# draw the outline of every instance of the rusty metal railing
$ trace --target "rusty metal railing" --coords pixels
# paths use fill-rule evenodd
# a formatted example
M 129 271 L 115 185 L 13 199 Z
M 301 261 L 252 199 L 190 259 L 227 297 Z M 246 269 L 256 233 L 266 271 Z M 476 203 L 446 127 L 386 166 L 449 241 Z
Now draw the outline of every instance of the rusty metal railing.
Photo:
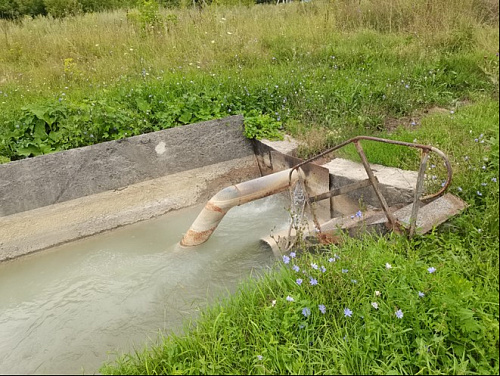
M 311 202 L 317 201 L 341 194 L 346 193 L 350 190 L 357 189 L 371 185 L 373 188 L 385 214 L 392 230 L 398 232 L 404 231 L 404 227 L 400 224 L 390 211 L 387 202 L 380 189 L 378 180 L 371 169 L 365 153 L 361 145 L 360 141 L 365 140 L 385 143 L 403 146 L 420 149 L 422 152 L 416 187 L 414 194 L 411 214 L 410 219 L 410 227 L 408 231 L 410 238 L 415 234 L 417 217 L 419 208 L 419 201 L 427 201 L 438 197 L 444 193 L 450 184 L 452 179 L 452 172 L 451 165 L 447 156 L 440 150 L 432 146 L 367 136 L 357 136 L 326 150 L 319 154 L 292 167 L 289 174 L 290 180 L 294 170 L 298 169 L 302 166 L 352 143 L 354 144 L 367 174 L 369 179 L 344 187 L 338 188 L 328 192 L 311 198 Z M 438 192 L 422 197 L 425 173 L 430 152 L 434 152 L 443 159 L 447 170 L 447 179 Z

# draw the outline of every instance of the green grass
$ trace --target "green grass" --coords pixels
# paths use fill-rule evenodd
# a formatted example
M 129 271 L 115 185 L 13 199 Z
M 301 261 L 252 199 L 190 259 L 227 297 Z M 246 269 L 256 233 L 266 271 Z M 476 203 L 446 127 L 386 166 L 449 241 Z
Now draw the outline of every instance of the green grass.
M 495 161 L 498 157 L 492 149 L 498 148 L 498 131 L 499 117 L 498 102 L 493 100 L 479 100 L 474 106 L 468 105 L 453 107 L 449 110 L 437 112 L 411 121 L 406 120 L 397 128 L 390 132 L 380 132 L 378 136 L 390 139 L 433 146 L 443 151 L 449 158 L 454 174 L 452 189 L 457 193 L 457 187 L 469 186 L 475 189 L 474 194 L 481 189 L 481 179 L 473 180 L 472 176 L 477 177 L 481 175 L 469 175 L 470 169 L 488 167 L 484 172 L 490 171 L 494 172 L 498 165 Z M 363 143 L 363 148 L 370 162 L 384 165 L 417 170 L 420 162 L 419 152 L 414 149 L 367 141 Z M 431 153 L 427 171 L 430 182 L 435 181 L 434 187 L 430 184 L 429 189 L 437 187 L 446 177 L 446 170 L 440 158 L 436 154 Z M 359 157 L 354 147 L 344 149 L 343 156 L 350 159 L 359 161 Z
M 342 38 L 338 35 L 313 56 L 305 56 L 293 62 L 279 55 L 262 66 L 243 68 L 223 67 L 209 74 L 189 67 L 161 73 L 146 71 L 141 78 L 121 78 L 109 85 L 91 84 L 78 90 L 62 89 L 51 98 L 40 95 L 26 103 L 26 98 L 19 99 L 18 87 L 13 92 L 3 91 L 5 101 L 0 121 L 0 156 L 13 160 L 130 136 L 195 122 L 241 113 L 247 116 L 264 115 L 284 124 L 284 128 L 310 144 L 304 155 L 311 155 L 326 147 L 357 134 L 372 134 L 383 129 L 387 120 L 411 115 L 420 109 L 435 106 L 450 106 L 459 99 L 479 97 L 494 90 L 495 86 L 479 67 L 485 61 L 481 54 L 466 52 L 419 57 L 417 51 L 401 58 L 395 50 L 396 46 L 404 46 L 407 42 L 403 36 L 382 35 L 368 30 Z M 309 142 L 311 130 L 318 133 L 319 145 Z M 384 49 L 378 48 L 386 42 L 390 45 Z
M 299 250 L 289 264 L 281 263 L 261 278 L 244 282 L 238 293 L 205 311 L 194 327 L 182 334 L 162 337 L 158 344 L 118 358 L 101 369 L 104 374 L 499 374 L 498 338 L 499 324 L 499 234 L 498 101 L 485 100 L 459 109 L 455 113 L 437 114 L 421 119 L 421 124 L 410 130 L 399 130 L 401 137 L 416 137 L 425 142 L 436 143 L 452 157 L 455 175 L 451 191 L 470 205 L 462 214 L 424 236 L 408 239 L 394 234 L 386 238 L 368 237 L 360 239 L 347 238 L 341 247 L 325 247 L 314 250 Z M 403 164 L 410 164 L 408 154 L 395 153 Z M 352 317 L 344 317 L 345 307 L 353 312 Z M 312 313 L 307 318 L 302 313 L 305 307 Z M 325 305 L 326 313 L 321 313 L 318 305 Z M 317 285 L 310 285 L 310 277 L 318 281 Z M 396 315 L 398 309 L 404 313 L 400 320 Z M 381 152 L 379 162 L 388 161 Z M 292 265 L 299 266 L 300 272 L 293 271 Z M 301 285 L 296 284 L 297 277 L 303 280 Z

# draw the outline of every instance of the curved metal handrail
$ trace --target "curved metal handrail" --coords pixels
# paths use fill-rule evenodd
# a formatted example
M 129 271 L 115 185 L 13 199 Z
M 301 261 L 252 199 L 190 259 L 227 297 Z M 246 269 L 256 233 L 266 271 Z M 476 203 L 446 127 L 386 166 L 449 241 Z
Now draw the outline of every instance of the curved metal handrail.
M 418 209 L 417 200 L 425 201 L 433 199 L 442 195 L 447 189 L 451 183 L 452 177 L 452 169 L 448 157 L 440 150 L 432 146 L 395 140 L 391 140 L 369 136 L 357 136 L 326 150 L 319 154 L 296 165 L 291 168 L 289 177 L 291 180 L 292 172 L 302 166 L 341 148 L 351 143 L 355 144 L 357 151 L 360 156 L 371 183 L 377 195 L 385 213 L 394 230 L 401 229 L 400 225 L 390 212 L 385 199 L 378 188 L 378 182 L 370 168 L 365 154 L 361 146 L 360 141 L 365 140 L 392 144 L 421 149 L 423 152 L 420 165 L 414 198 L 412 212 L 410 219 L 410 236 L 414 235 Z M 425 175 L 425 170 L 429 152 L 434 152 L 443 159 L 447 170 L 447 177 L 446 181 L 438 192 L 419 198 L 422 192 L 423 186 L 423 179 Z
M 292 171 L 302 166 L 328 154 L 341 148 L 351 143 L 355 143 L 361 140 L 366 140 L 406 146 L 434 152 L 440 156 L 444 160 L 447 171 L 447 179 L 444 185 L 438 192 L 421 198 L 424 201 L 438 197 L 444 193 L 451 183 L 452 177 L 452 171 L 450 162 L 444 152 L 435 147 L 427 145 L 406 142 L 402 141 L 392 140 L 368 136 L 357 136 L 324 151 L 319 154 L 300 163 L 292 167 Z

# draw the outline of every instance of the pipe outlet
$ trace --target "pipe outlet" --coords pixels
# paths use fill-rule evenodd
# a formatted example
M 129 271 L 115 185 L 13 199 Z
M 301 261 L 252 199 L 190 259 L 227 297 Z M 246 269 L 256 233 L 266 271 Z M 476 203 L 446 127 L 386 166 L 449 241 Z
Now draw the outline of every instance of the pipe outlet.
M 262 198 L 284 191 L 297 181 L 300 173 L 303 178 L 304 176 L 301 169 L 294 169 L 290 177 L 291 168 L 279 172 L 264 176 L 258 178 L 225 188 L 220 191 L 209 200 L 180 242 L 181 246 L 189 247 L 198 245 L 207 241 L 215 230 L 225 215 L 232 207 L 237 206 Z

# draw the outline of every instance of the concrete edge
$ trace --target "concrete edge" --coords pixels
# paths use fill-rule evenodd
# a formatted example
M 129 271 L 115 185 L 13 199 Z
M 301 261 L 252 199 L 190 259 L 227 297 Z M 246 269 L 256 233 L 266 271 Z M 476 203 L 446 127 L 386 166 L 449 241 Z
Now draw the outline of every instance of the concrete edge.
M 170 211 L 203 203 L 219 190 L 233 184 L 260 176 L 254 155 L 189 170 L 131 185 L 122 189 L 111 190 L 3 217 L 0 217 L 0 262 L 16 258 L 68 242 L 111 230 L 115 228 L 160 216 Z

